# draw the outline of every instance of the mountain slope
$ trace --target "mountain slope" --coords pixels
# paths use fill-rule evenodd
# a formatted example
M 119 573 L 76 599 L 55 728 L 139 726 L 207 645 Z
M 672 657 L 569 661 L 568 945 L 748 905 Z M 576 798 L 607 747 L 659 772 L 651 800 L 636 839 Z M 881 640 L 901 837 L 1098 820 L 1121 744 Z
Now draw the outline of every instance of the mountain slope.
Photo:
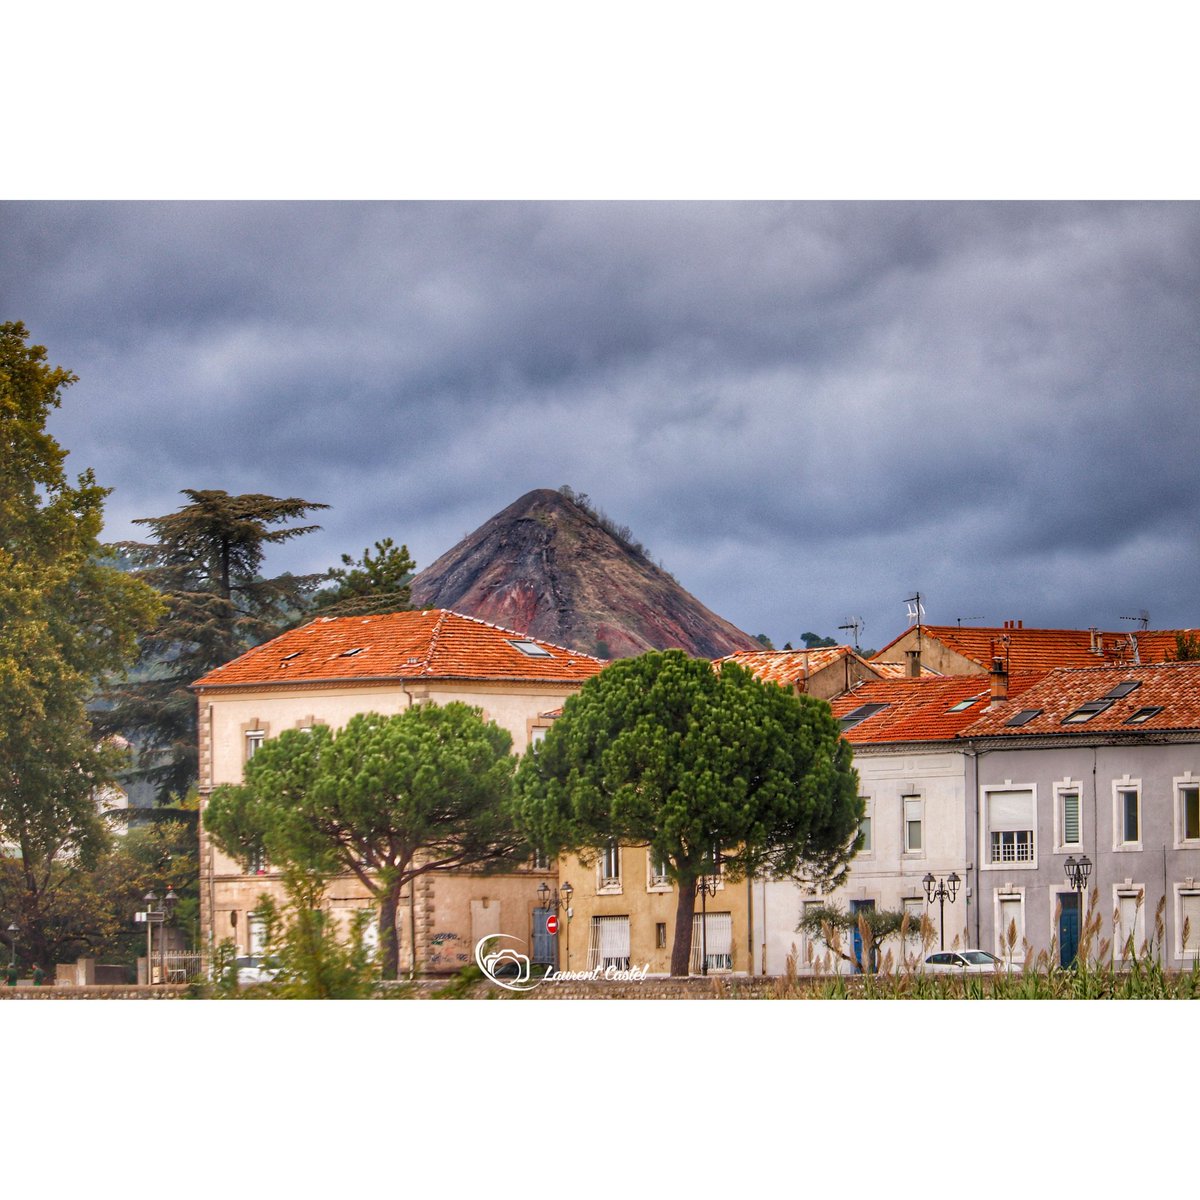
M 411 584 L 413 605 L 448 608 L 601 657 L 625 657 L 651 650 L 677 647 L 694 656 L 713 658 L 738 650 L 762 649 L 760 643 L 704 607 L 663 570 L 607 529 L 594 514 L 558 491 L 542 488 L 526 494 L 492 518 L 415 577 Z

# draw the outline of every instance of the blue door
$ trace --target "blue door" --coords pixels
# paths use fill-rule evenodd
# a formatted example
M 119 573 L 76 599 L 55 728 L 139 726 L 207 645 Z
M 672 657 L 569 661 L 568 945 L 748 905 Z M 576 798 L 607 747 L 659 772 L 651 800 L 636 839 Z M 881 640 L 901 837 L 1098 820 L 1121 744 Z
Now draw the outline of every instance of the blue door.
M 1059 893 L 1057 899 L 1060 911 L 1058 927 L 1058 938 L 1060 950 L 1060 965 L 1065 968 L 1071 966 L 1075 961 L 1078 952 L 1080 933 L 1080 917 L 1079 894 L 1073 891 L 1069 893 Z
M 532 963 L 557 967 L 557 937 L 547 931 L 546 922 L 551 913 L 551 909 L 538 907 L 533 910 L 532 921 L 533 930 L 532 945 L 533 950 Z
M 864 967 L 863 959 L 864 949 L 862 934 L 856 923 L 852 930 L 852 953 L 854 960 L 854 973 L 861 973 Z M 866 900 L 850 901 L 849 910 L 851 914 L 856 914 L 861 911 L 875 909 L 875 900 Z M 873 971 L 874 963 L 877 959 L 877 949 L 873 947 L 871 968 Z

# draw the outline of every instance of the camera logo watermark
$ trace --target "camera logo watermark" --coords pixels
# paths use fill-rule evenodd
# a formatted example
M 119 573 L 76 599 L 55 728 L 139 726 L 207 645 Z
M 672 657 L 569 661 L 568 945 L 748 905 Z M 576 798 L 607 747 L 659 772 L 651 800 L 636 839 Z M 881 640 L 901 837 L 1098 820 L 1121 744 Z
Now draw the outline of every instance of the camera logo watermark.
M 489 934 L 478 940 L 475 949 L 475 961 L 486 978 L 501 987 L 518 992 L 532 991 L 545 982 L 593 981 L 599 980 L 645 982 L 649 973 L 649 962 L 639 967 L 618 967 L 614 965 L 600 965 L 585 971 L 561 971 L 547 966 L 544 973 L 535 977 L 533 965 L 527 955 L 508 947 L 489 949 L 489 944 L 503 939 L 518 942 L 522 939 L 506 934 Z

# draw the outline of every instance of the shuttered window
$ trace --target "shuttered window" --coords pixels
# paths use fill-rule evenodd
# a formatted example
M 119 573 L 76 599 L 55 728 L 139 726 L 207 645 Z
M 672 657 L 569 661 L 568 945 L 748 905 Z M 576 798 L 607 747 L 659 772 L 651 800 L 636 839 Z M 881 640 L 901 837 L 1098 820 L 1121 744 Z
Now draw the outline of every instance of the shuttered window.
M 996 952 L 1001 958 L 1009 959 L 1011 946 L 1011 957 L 1013 961 L 1021 961 L 1024 956 L 1023 944 L 1025 936 L 1024 900 L 1022 895 L 1001 895 L 998 899 L 997 908 L 998 912 L 997 947 Z
M 1062 791 L 1060 795 L 1062 843 L 1065 846 L 1078 846 L 1080 842 L 1080 799 L 1078 791 Z
M 1184 952 L 1194 956 L 1200 953 L 1200 892 L 1180 893 L 1180 944 Z
M 991 863 L 1034 862 L 1034 836 L 1035 820 L 1033 791 L 1029 790 L 988 792 L 987 814 L 990 858 Z
M 694 914 L 692 946 L 690 969 L 693 973 L 702 973 L 705 951 L 709 970 L 732 970 L 732 913 L 711 913 L 707 913 L 707 927 L 702 924 L 703 914 Z
M 588 955 L 588 969 L 615 967 L 626 971 L 630 965 L 630 918 L 626 915 L 616 916 L 593 916 L 591 924 Z
M 904 831 L 904 845 L 906 853 L 913 853 L 921 851 L 923 847 L 923 802 L 920 797 L 907 796 L 903 797 L 905 826 Z
M 1139 902 L 1140 893 L 1133 891 L 1118 892 L 1116 912 L 1117 924 L 1114 935 L 1116 957 L 1122 959 L 1136 956 L 1141 950 L 1143 921 L 1142 916 L 1142 906 Z

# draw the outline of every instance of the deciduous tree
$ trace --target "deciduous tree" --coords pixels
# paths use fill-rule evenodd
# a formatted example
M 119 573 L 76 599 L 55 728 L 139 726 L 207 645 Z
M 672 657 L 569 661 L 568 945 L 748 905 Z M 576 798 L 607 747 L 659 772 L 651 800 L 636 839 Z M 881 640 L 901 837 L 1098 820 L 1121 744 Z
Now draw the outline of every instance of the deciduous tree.
M 718 674 L 707 661 L 689 659 L 681 651 L 665 651 L 617 662 L 586 682 L 540 745 L 521 760 L 516 787 L 517 820 L 534 844 L 551 853 L 576 852 L 591 860 L 612 840 L 648 846 L 657 859 L 665 860 L 679 894 L 670 970 L 674 976 L 688 974 L 697 879 L 713 870 L 717 854 L 729 880 L 763 872 L 785 877 L 801 872 L 816 885 L 832 887 L 843 877 L 853 852 L 862 811 L 849 749 L 827 704 L 807 696 L 797 697 L 728 663 Z
M 90 469 L 71 482 L 64 468 L 67 453 L 46 430 L 47 418 L 76 376 L 47 363 L 45 347 L 28 344 L 29 333 L 21 323 L 0 324 L 0 698 L 0 842 L 13 857 L 5 872 L 18 878 L 9 900 L 25 948 L 47 961 L 46 907 L 53 878 L 73 863 L 84 867 L 104 847 L 106 836 L 94 802 L 95 790 L 112 780 L 123 759 L 119 749 L 96 739 L 86 705 L 99 677 L 122 670 L 136 655 L 136 636 L 153 622 L 161 608 L 153 590 L 107 564 L 99 539 L 107 490 L 98 486 Z
M 378 902 L 380 946 L 384 979 L 398 974 L 397 912 L 402 889 L 423 874 L 470 868 L 494 868 L 526 859 L 529 848 L 512 825 L 509 802 L 513 767 L 510 735 L 463 703 L 417 705 L 395 716 L 356 714 L 339 733 L 319 724 L 308 733 L 291 729 L 264 743 L 247 765 L 244 784 L 215 790 L 204 815 L 204 825 L 219 846 L 245 866 L 263 851 L 276 866 L 302 868 L 319 879 L 347 871 L 357 877 Z

